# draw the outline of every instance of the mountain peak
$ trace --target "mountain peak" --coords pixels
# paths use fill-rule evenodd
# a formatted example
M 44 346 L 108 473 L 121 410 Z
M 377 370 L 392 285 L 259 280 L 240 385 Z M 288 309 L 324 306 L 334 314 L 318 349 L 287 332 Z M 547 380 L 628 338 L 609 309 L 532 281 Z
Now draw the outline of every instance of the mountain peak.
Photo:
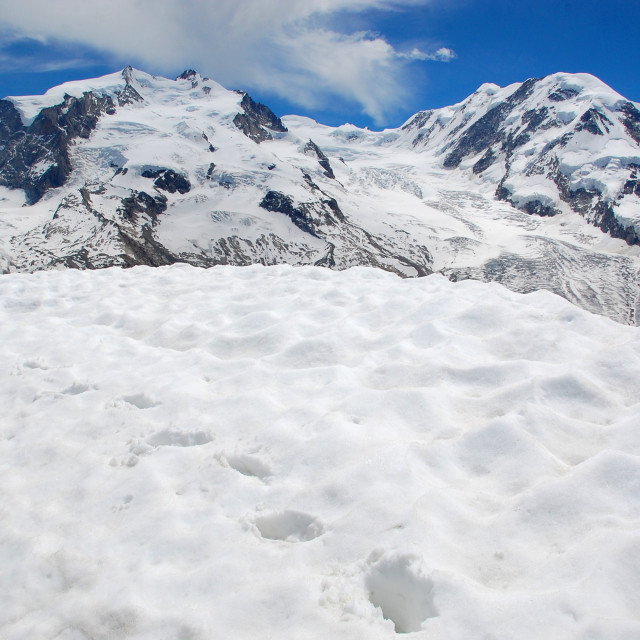
M 116 74 L 57 86 L 43 95 L 0 101 L 0 209 L 7 224 L 0 228 L 0 257 L 6 270 L 31 270 L 61 266 L 88 268 L 184 262 L 201 266 L 260 263 L 314 264 L 339 269 L 365 264 L 406 276 L 421 276 L 437 271 L 452 279 L 496 280 L 519 292 L 545 287 L 589 309 L 635 324 L 639 278 L 623 274 L 640 274 L 640 235 L 640 110 L 591 75 L 560 73 L 503 87 L 487 83 L 458 105 L 419 112 L 401 128 L 375 132 L 348 125 L 329 127 L 295 115 L 283 121 L 243 91 L 231 92 L 189 68 L 174 80 L 148 74 L 129 66 Z
M 175 79 L 178 80 L 191 80 L 195 78 L 199 75 L 196 71 L 192 69 L 189 69 L 184 71 Z

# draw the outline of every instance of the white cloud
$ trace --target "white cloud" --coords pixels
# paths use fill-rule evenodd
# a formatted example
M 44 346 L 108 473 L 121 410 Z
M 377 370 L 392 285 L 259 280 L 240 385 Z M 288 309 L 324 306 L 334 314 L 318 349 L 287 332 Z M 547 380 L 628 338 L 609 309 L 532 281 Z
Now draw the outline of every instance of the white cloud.
M 307 107 L 320 107 L 336 97 L 360 104 L 363 110 L 378 121 L 402 101 L 406 67 L 412 61 L 450 61 L 455 55 L 450 49 L 442 48 L 430 54 L 415 48 L 409 55 L 396 50 L 384 38 L 363 32 L 343 34 L 338 25 L 341 12 L 362 13 L 372 9 L 391 10 L 428 4 L 431 0 L 233 0 L 193 0 L 186 2 L 170 0 L 30 0 L 0 0 L 0 10 L 4 26 L 20 36 L 77 43 L 104 51 L 121 61 L 159 72 L 174 72 L 190 66 L 230 87 L 254 87 L 275 92 Z
M 410 59 L 426 61 L 427 60 L 434 61 L 449 62 L 457 57 L 456 53 L 451 48 L 442 47 L 432 53 L 426 53 L 415 47 L 409 54 L 401 54 Z

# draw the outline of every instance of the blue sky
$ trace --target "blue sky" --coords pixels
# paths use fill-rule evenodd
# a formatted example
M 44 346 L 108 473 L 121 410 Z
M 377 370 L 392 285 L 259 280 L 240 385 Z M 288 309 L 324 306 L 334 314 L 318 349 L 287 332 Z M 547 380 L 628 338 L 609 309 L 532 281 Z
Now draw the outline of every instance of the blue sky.
M 534 2 L 515 0 L 277 0 L 190 0 L 191 11 L 174 12 L 175 0 L 93 0 L 88 10 L 77 0 L 21 0 L 0 0 L 0 96 L 39 93 L 61 82 L 111 73 L 129 64 L 156 74 L 173 76 L 190 66 L 232 88 L 243 88 L 281 114 L 299 113 L 333 125 L 348 121 L 365 127 L 397 126 L 420 109 L 439 107 L 461 101 L 485 81 L 503 85 L 559 71 L 593 73 L 630 100 L 640 101 L 640 75 L 637 71 L 640 54 L 640 0 L 538 0 Z

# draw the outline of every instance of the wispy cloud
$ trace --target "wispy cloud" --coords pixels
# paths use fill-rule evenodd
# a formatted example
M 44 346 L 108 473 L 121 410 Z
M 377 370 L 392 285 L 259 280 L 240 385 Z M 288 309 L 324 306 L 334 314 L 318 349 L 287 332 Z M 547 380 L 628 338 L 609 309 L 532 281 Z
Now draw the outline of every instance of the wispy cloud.
M 96 64 L 96 60 L 83 57 L 63 57 L 56 59 L 44 59 L 40 56 L 26 55 L 13 55 L 0 52 L 0 72 L 5 73 L 11 72 L 30 73 L 42 73 L 55 72 L 70 69 L 80 69 L 89 67 Z
M 449 62 L 457 57 L 456 52 L 449 48 L 443 47 L 432 53 L 424 52 L 417 48 L 412 49 L 412 51 L 407 54 L 399 54 L 409 59 L 424 61 L 432 61 Z
M 365 32 L 347 33 L 340 29 L 340 16 L 346 12 L 365 15 L 372 10 L 397 10 L 429 4 L 432 0 L 280 0 L 276 3 L 263 0 L 192 0 L 188 4 L 171 0 L 34 0 L 0 0 L 4 26 L 19 36 L 77 44 L 102 51 L 125 63 L 130 62 L 158 72 L 172 72 L 190 65 L 230 87 L 254 87 L 273 92 L 309 107 L 321 107 L 337 97 L 360 105 L 363 111 L 379 121 L 405 98 L 403 87 L 409 65 L 416 61 L 451 61 L 456 55 L 451 49 L 441 48 L 431 53 L 417 48 L 406 54 L 380 36 Z M 48 62 L 53 65 L 80 65 L 82 60 L 71 58 Z

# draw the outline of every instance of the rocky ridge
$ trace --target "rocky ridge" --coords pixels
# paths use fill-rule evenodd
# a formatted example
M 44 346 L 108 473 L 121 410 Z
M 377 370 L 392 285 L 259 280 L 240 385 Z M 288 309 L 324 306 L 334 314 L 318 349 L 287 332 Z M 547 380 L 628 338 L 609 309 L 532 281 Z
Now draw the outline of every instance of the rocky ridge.
M 443 157 L 442 166 L 448 169 L 470 169 L 474 176 L 490 175 L 489 180 L 497 183 L 495 196 L 528 213 L 543 216 L 554 216 L 566 211 L 564 204 L 610 235 L 636 245 L 640 244 L 640 225 L 631 222 L 621 209 L 639 210 L 635 192 L 640 155 L 640 108 L 587 74 L 555 74 L 546 78 L 531 79 L 514 88 L 501 89 L 492 85 L 484 85 L 470 98 L 450 109 L 419 113 L 402 128 L 413 135 L 412 145 L 419 150 L 428 149 Z M 443 111 L 448 119 L 443 124 Z

